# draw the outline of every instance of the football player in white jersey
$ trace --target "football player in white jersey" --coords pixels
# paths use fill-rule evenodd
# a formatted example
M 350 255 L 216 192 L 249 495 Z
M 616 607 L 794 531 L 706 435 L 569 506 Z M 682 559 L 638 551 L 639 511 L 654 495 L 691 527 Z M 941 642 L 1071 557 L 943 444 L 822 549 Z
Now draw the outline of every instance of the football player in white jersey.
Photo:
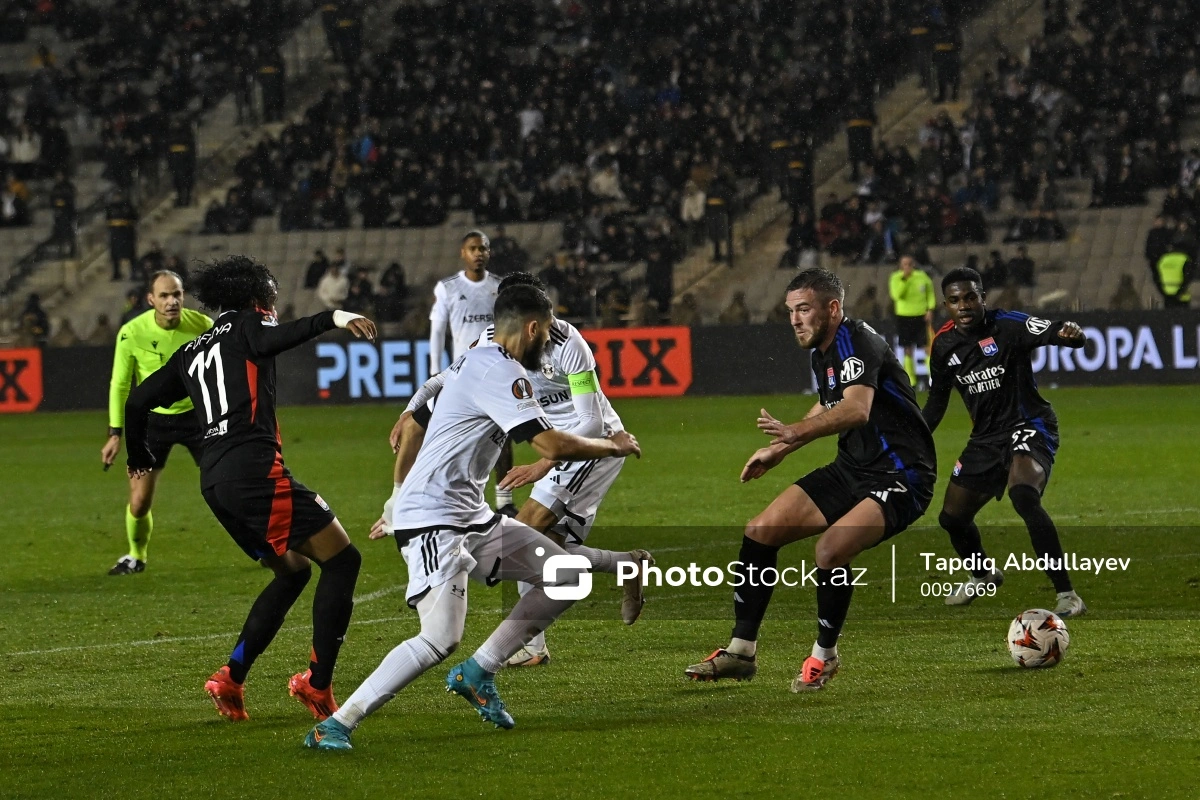
M 465 353 L 485 329 L 493 324 L 493 308 L 501 279 L 487 270 L 491 255 L 490 239 L 482 230 L 470 230 L 463 238 L 459 256 L 465 268 L 434 286 L 434 301 L 430 314 L 430 376 L 440 373 L 447 326 L 451 335 L 451 361 L 456 360 Z M 510 516 L 515 516 L 517 510 L 513 504 L 511 490 L 497 488 L 495 494 L 495 508 Z M 505 444 L 497 464 L 496 483 L 513 467 L 512 444 Z
M 594 571 L 617 573 L 620 561 L 654 565 L 653 557 L 645 550 L 619 551 L 603 550 L 584 546 L 601 502 L 619 474 L 624 461 L 616 459 L 556 463 L 543 458 L 533 464 L 517 466 L 502 479 L 500 486 L 511 489 L 534 483 L 534 490 L 515 518 L 548 535 L 571 553 L 587 557 Z M 594 356 L 579 331 L 568 322 L 554 318 L 551 323 L 549 343 L 540 369 L 529 371 L 536 398 L 554 427 L 582 436 L 608 435 L 623 428 L 622 422 L 599 387 Z M 409 464 L 420 446 L 430 411 L 426 405 L 440 390 L 444 379 L 434 376 L 411 399 L 402 420 L 393 431 L 392 445 L 399 452 L 395 477 L 398 493 L 406 476 L 405 463 Z M 645 599 L 640 576 L 623 582 L 622 619 L 631 626 L 640 615 Z M 536 636 L 511 658 L 507 666 L 535 666 L 549 663 L 550 657 L 543 633 Z M 500 290 L 524 284 L 545 291 L 541 280 L 524 271 L 504 277 Z M 372 539 L 387 535 L 387 508 L 372 532 Z M 476 346 L 492 340 L 491 327 L 481 335 Z M 520 584 L 522 594 L 533 586 Z
M 528 639 L 545 628 L 590 588 L 585 559 L 570 555 L 551 540 L 518 521 L 493 512 L 484 501 L 483 491 L 505 437 L 529 442 L 541 456 L 555 461 L 615 458 L 641 454 L 635 437 L 621 430 L 606 438 L 585 438 L 553 429 L 536 398 L 525 367 L 538 368 L 548 339 L 553 310 L 546 295 L 531 287 L 515 286 L 497 297 L 495 341 L 471 349 L 450 367 L 424 441 L 402 490 L 395 499 L 391 523 L 410 573 L 406 599 L 420 613 L 421 633 L 396 647 L 333 716 L 314 726 L 304 741 L 309 748 L 350 750 L 350 734 L 357 725 L 425 671 L 444 660 L 460 643 L 466 621 L 468 577 L 491 584 L 503 580 L 519 580 L 534 584 L 473 656 L 451 670 L 446 679 L 447 689 L 464 697 L 484 720 L 507 729 L 515 724 L 495 690 L 494 675 Z

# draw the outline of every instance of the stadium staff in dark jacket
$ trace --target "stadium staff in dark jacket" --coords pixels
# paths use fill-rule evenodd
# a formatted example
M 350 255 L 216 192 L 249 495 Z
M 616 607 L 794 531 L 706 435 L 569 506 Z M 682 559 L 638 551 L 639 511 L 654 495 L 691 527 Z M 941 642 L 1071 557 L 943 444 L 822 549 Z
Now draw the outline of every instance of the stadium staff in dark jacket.
M 191 206 L 195 180 L 196 162 L 197 158 L 195 137 L 188 122 L 181 119 L 177 119 L 172 122 L 167 139 L 167 161 L 176 195 L 175 207 Z
M 850 97 L 846 119 L 846 127 L 848 156 L 851 167 L 851 180 L 855 182 L 859 181 L 859 172 L 860 164 L 871 163 L 873 158 L 873 130 L 877 121 L 873 105 L 869 99 L 865 99 L 857 92 L 853 92 Z
M 121 280 L 121 262 L 128 262 L 131 278 L 137 249 L 136 232 L 138 213 L 123 191 L 118 190 L 106 208 L 106 223 L 109 231 L 110 247 L 110 255 L 112 263 L 112 281 Z

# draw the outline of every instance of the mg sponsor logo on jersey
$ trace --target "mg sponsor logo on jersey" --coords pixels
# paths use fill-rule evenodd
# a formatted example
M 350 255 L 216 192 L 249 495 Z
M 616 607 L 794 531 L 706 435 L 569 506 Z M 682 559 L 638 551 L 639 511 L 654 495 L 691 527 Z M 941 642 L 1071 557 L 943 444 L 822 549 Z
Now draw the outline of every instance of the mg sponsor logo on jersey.
M 1039 335 L 1049 329 L 1052 323 L 1048 320 L 1030 316 L 1025 323 L 1027 330 L 1034 335 Z
M 842 362 L 840 373 L 840 379 L 843 384 L 852 382 L 862 376 L 865 370 L 865 365 L 859 358 L 852 356 Z
M 0 350 L 0 413 L 32 412 L 37 409 L 43 399 L 43 370 L 42 351 L 38 348 L 22 348 L 9 350 Z
M 836 387 L 836 383 L 835 370 L 831 367 L 827 367 L 827 385 L 829 389 L 833 389 Z
M 982 351 L 985 356 L 995 356 L 998 352 L 998 346 L 995 341 L 994 337 L 989 337 L 978 342 Z
M 653 327 L 647 328 L 580 330 L 595 357 L 602 390 L 609 397 L 634 397 L 675 396 L 685 394 L 692 382 L 692 330 L 686 327 Z

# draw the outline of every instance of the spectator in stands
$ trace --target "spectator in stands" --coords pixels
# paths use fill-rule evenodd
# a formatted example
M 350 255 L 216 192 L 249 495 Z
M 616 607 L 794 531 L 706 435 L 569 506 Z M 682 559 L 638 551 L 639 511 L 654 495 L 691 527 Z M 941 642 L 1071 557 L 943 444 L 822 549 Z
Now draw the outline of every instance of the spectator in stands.
M 728 251 L 724 257 L 721 249 L 731 250 L 728 243 L 731 229 L 732 197 L 732 188 L 724 178 L 718 176 L 709 186 L 706 197 L 706 225 L 709 240 L 713 247 L 713 261 L 720 262 L 728 258 L 732 263 L 732 253 Z
M 851 310 L 855 318 L 863 320 L 873 324 L 879 324 L 884 320 L 885 316 L 884 308 L 878 296 L 878 287 L 873 284 L 867 284 L 855 300 Z
M 488 266 L 489 270 L 501 276 L 514 272 L 524 270 L 528 263 L 529 255 L 513 237 L 508 236 L 503 224 L 496 227 L 496 235 L 491 239 L 492 245 L 492 256 Z
M 316 290 L 317 296 L 326 309 L 341 309 L 349 293 L 349 277 L 333 262 L 319 282 Z
M 1109 310 L 1116 311 L 1137 311 L 1141 309 L 1141 301 L 1132 276 L 1128 273 L 1122 273 L 1117 286 L 1109 301 Z
M 149 308 L 145 298 L 145 292 L 140 288 L 131 288 L 126 292 L 125 301 L 119 324 L 123 325 L 139 315 Z
M 54 347 L 58 348 L 74 346 L 80 343 L 79 338 L 74 330 L 69 317 L 61 317 L 57 330 L 50 338 L 48 343 L 50 347 Z
M 167 164 L 172 176 L 176 207 L 186 207 L 191 205 L 194 186 L 197 160 L 196 143 L 191 125 L 183 119 L 177 117 L 172 122 L 167 134 L 166 146 L 167 154 Z
M 312 262 L 308 266 L 305 275 L 304 288 L 309 289 L 316 289 L 321 279 L 328 271 L 330 262 L 323 250 L 319 248 L 314 251 L 314 257 Z
M 954 243 L 986 244 L 989 238 L 989 232 L 986 218 L 978 205 L 973 202 L 968 202 L 963 205 L 962 210 L 957 219 L 950 229 L 950 239 Z
M 226 233 L 226 217 L 224 207 L 219 200 L 214 198 L 210 202 L 206 210 L 203 226 L 201 233 L 205 235 L 218 235 Z
M 107 314 L 99 314 L 92 332 L 84 343 L 89 346 L 101 346 L 112 347 L 116 336 L 116 332 L 111 325 Z
M 677 326 L 692 327 L 700 324 L 699 310 L 695 296 L 689 292 L 683 295 L 680 299 L 670 310 L 670 323 Z
M 989 255 L 988 267 L 980 272 L 985 290 L 1002 287 L 1008 283 L 1009 277 L 1009 270 L 1008 265 L 1004 260 L 1000 251 L 992 250 Z M 974 264 L 968 263 L 966 267 L 976 269 Z
M 389 322 L 394 322 L 402 319 L 405 305 L 408 295 L 408 290 L 404 269 L 399 261 L 393 261 L 384 272 L 380 280 L 380 291 L 376 299 L 376 313 L 379 319 Z
M 378 229 L 385 226 L 393 212 L 390 197 L 385 193 L 383 184 L 375 183 L 370 186 L 367 196 L 361 201 L 358 209 L 363 219 L 363 228 L 368 229 Z
M 1022 245 L 1017 247 L 1017 254 L 1007 263 L 1008 280 L 1020 286 L 1029 287 L 1035 286 L 1035 265 L 1033 260 L 1029 257 L 1026 246 Z
M 699 244 L 704 240 L 703 225 L 706 207 L 706 195 L 693 180 L 687 180 L 680 206 L 680 219 L 687 233 L 688 243 L 694 246 Z
M 25 201 L 11 190 L 8 186 L 0 187 L 0 227 L 23 227 L 30 224 L 30 214 L 28 206 Z
M 37 341 L 38 346 L 45 346 L 50 327 L 49 319 L 40 302 L 40 297 L 36 292 L 28 295 L 20 316 L 24 323 L 24 327 Z
M 132 275 L 133 265 L 137 256 L 137 229 L 138 213 L 123 191 L 117 189 L 106 209 L 106 221 L 109 233 L 109 244 L 112 269 L 112 281 L 122 280 L 122 264 L 128 265 Z
M 745 292 L 741 291 L 736 291 L 730 302 L 720 314 L 718 320 L 720 325 L 742 325 L 749 324 L 750 320 L 749 310 L 746 304 Z
M 53 222 L 51 241 L 57 248 L 60 255 L 75 257 L 77 253 L 76 235 L 77 231 L 76 188 L 60 170 L 55 177 L 55 183 L 50 192 L 50 203 L 53 214 Z
M 159 241 L 151 241 L 149 249 L 137 260 L 131 279 L 145 282 L 149 276 L 154 274 L 165 268 L 166 256 Z
M 9 139 L 9 160 L 12 165 L 12 171 L 18 177 L 26 180 L 40 177 L 41 137 L 26 123 L 22 123 L 18 128 L 16 134 Z
M 342 306 L 343 310 L 368 316 L 372 316 L 375 303 L 375 294 L 367 269 L 359 266 L 354 272 L 354 277 L 350 280 L 348 294 Z
M 1173 225 L 1168 226 L 1164 213 L 1156 217 L 1148 234 L 1144 248 L 1144 254 L 1149 271 L 1153 274 L 1161 257 L 1169 250 L 1175 233 Z

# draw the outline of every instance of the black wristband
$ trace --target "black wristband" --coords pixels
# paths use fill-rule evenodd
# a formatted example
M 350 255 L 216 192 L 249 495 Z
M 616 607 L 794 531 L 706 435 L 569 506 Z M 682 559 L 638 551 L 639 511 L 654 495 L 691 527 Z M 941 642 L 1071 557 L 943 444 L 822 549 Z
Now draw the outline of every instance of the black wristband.
M 124 429 L 120 427 L 114 427 L 110 426 L 108 429 L 108 435 L 120 437 Z

